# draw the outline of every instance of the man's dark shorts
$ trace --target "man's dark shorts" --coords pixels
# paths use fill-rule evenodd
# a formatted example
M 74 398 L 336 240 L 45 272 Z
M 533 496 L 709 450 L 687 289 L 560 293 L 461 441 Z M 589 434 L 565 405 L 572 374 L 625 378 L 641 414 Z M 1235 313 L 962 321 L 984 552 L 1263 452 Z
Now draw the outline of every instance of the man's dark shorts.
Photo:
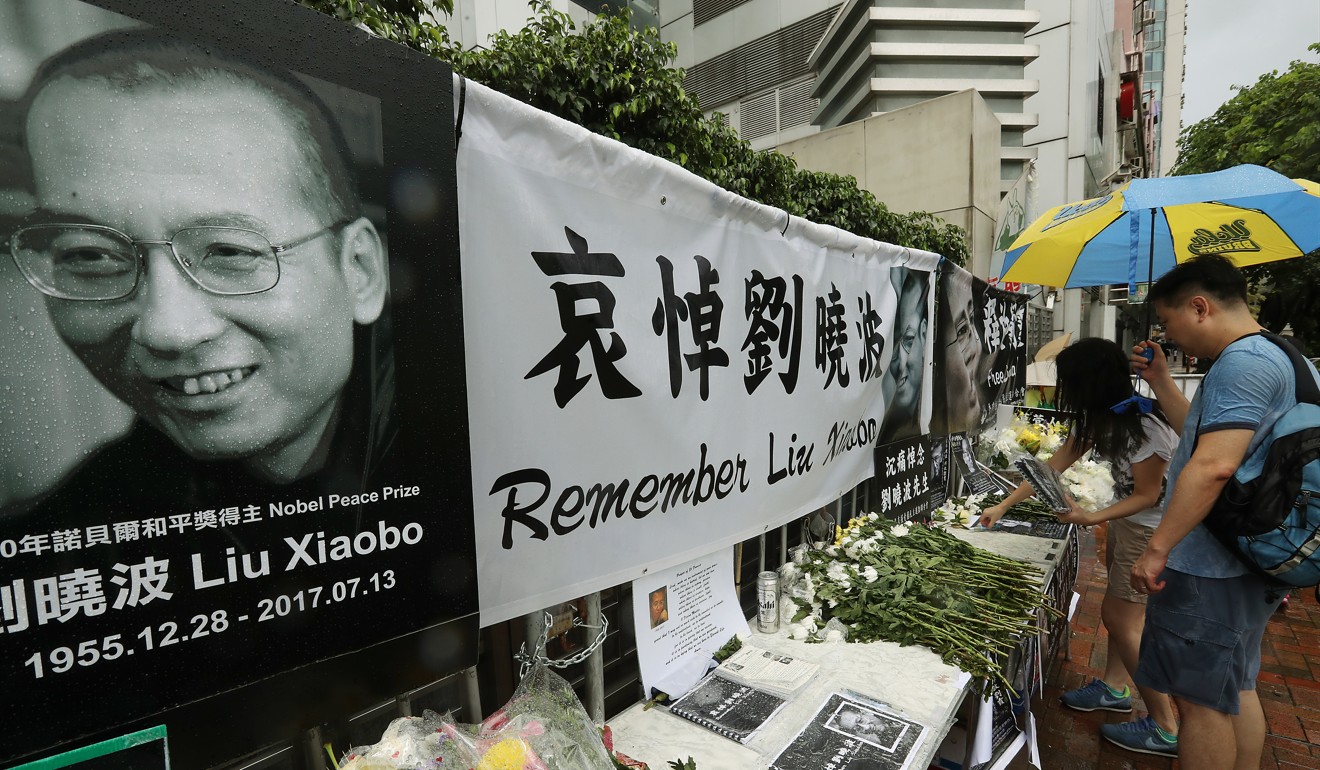
M 1165 589 L 1149 597 L 1138 666 L 1134 678 L 1137 683 L 1225 714 L 1238 714 L 1240 691 L 1254 689 L 1260 666 L 1260 647 L 1265 626 L 1283 596 L 1283 590 L 1255 575 L 1226 578 L 1204 578 L 1166 569 L 1162 576 L 1166 583 Z

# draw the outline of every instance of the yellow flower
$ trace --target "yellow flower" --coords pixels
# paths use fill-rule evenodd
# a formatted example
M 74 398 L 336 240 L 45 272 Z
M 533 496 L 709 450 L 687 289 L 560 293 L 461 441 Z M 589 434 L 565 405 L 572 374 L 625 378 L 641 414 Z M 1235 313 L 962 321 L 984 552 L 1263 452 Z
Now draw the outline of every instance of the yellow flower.
M 1043 437 L 1037 428 L 1033 426 L 1024 428 L 1018 433 L 1017 438 L 1018 443 L 1029 452 L 1033 454 L 1039 449 L 1040 443 Z
M 836 536 L 834 541 L 834 545 L 839 545 L 842 541 L 844 532 L 843 528 L 836 525 Z
M 519 738 L 506 738 L 488 749 L 482 757 L 476 770 L 522 770 L 526 757 L 526 744 Z

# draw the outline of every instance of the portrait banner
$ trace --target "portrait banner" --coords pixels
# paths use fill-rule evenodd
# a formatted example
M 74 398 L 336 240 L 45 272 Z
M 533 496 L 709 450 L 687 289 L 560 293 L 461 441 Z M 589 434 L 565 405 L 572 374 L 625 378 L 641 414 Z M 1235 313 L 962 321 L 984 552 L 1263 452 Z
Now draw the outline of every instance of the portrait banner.
M 939 256 L 862 239 L 737 197 L 667 162 L 635 151 L 468 81 L 458 155 L 465 329 L 469 377 L 474 497 L 482 624 L 489 625 L 708 554 L 817 509 L 873 474 L 872 450 L 882 433 L 926 432 L 932 272 Z
M 169 752 L 179 767 L 209 766 L 279 742 L 475 664 L 477 625 L 449 68 L 295 4 L 270 0 L 10 0 L 0 5 L 1 98 L 18 134 L 0 133 L 0 282 L 8 302 L 0 324 L 6 416 L 0 422 L 0 712 L 8 729 L 0 765 L 153 726 L 167 727 Z M 416 110 L 417 89 L 434 95 L 437 106 Z
M 995 421 L 997 403 L 1021 403 L 1026 390 L 1026 296 L 993 287 L 960 267 L 946 261 L 940 266 L 933 386 L 935 400 L 933 426 L 935 432 L 947 434 L 967 431 L 974 439 Z

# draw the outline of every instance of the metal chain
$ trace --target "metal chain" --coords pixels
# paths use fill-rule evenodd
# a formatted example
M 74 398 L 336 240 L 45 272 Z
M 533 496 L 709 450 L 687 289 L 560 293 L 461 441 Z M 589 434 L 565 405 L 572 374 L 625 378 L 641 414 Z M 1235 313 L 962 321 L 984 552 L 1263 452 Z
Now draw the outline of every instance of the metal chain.
M 539 654 L 533 655 L 528 652 L 525 641 L 513 657 L 520 662 L 520 679 L 525 678 L 533 665 L 538 664 L 554 668 L 564 669 L 583 662 L 604 643 L 608 631 L 608 620 L 602 613 L 600 626 L 588 625 L 575 616 L 572 621 L 573 627 L 600 629 L 595 639 L 581 651 L 571 656 L 560 659 L 552 659 L 543 654 L 548 641 L 549 631 L 553 624 L 553 616 L 547 611 L 544 615 L 544 628 L 537 638 L 535 649 L 540 650 Z

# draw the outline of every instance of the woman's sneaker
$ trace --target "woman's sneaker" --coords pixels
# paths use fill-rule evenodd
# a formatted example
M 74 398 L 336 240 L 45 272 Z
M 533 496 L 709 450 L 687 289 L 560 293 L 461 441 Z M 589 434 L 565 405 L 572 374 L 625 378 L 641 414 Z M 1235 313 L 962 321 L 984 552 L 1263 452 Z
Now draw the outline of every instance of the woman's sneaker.
M 1111 743 L 1132 751 L 1162 756 L 1176 757 L 1178 753 L 1178 738 L 1162 730 L 1151 717 L 1147 716 L 1137 721 L 1102 725 L 1100 729 L 1102 736 Z
M 1121 692 L 1116 692 L 1098 677 L 1082 688 L 1066 692 L 1060 698 L 1065 706 L 1076 710 L 1088 712 L 1102 710 L 1120 713 L 1128 713 L 1132 711 L 1130 687 L 1125 686 Z

